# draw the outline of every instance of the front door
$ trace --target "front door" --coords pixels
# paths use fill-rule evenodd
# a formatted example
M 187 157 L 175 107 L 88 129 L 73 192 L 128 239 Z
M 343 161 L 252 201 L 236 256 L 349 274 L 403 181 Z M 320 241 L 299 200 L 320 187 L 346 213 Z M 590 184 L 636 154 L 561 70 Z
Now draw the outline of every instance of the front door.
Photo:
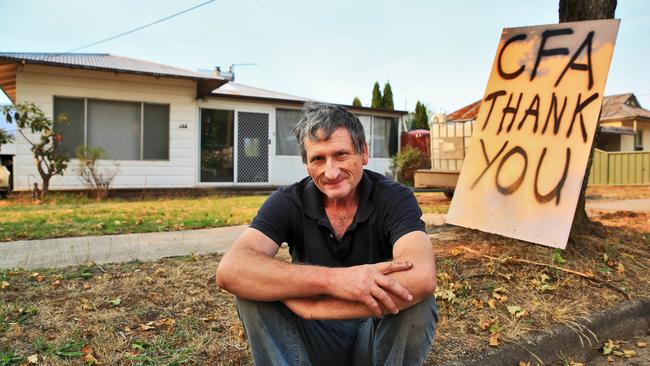
M 237 138 L 237 182 L 242 183 L 267 183 L 269 175 L 269 113 L 246 112 L 238 111 L 237 114 L 238 119 Z

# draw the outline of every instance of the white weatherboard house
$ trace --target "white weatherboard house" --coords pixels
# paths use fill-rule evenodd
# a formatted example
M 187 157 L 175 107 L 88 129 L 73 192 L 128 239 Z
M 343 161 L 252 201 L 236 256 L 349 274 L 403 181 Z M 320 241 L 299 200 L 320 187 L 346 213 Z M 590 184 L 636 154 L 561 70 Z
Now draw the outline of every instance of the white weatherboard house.
M 64 138 L 60 149 L 71 154 L 80 145 L 104 148 L 111 160 L 119 162 L 119 171 L 112 188 L 184 188 L 250 186 L 278 186 L 290 184 L 307 175 L 298 152 L 292 130 L 299 117 L 301 108 L 308 99 L 233 83 L 221 77 L 109 54 L 0 53 L 0 87 L 13 103 L 34 102 L 51 118 L 65 112 L 70 124 L 58 124 L 57 130 Z M 407 112 L 345 106 L 362 120 L 370 148 L 370 161 L 367 168 L 385 174 L 390 166 L 390 157 L 397 153 L 402 119 Z M 30 190 L 35 182 L 40 182 L 29 144 L 17 133 L 13 170 L 14 190 Z M 84 187 L 75 174 L 76 161 L 72 160 L 64 176 L 55 176 L 50 183 L 51 189 L 80 189 Z M 109 159 L 99 164 L 113 167 Z

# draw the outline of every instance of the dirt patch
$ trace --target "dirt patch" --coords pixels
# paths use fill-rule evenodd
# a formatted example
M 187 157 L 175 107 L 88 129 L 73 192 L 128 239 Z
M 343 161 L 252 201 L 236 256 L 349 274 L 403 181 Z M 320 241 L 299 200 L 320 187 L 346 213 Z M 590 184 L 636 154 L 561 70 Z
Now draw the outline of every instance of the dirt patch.
M 217 254 L 165 259 L 156 262 L 82 266 L 56 270 L 0 272 L 0 359 L 15 359 L 10 365 L 25 362 L 28 356 L 37 355 L 44 365 L 83 365 L 92 357 L 105 365 L 208 364 L 248 365 L 252 363 L 250 352 L 237 316 L 233 296 L 217 288 L 214 283 L 214 271 L 220 258 Z M 648 214 L 606 213 L 596 218 L 606 225 L 599 236 L 585 235 L 570 243 L 565 252 L 477 231 L 451 227 L 436 228 L 431 234 L 437 259 L 439 289 L 435 292 L 441 314 L 435 343 L 426 364 L 437 364 L 519 341 L 537 331 L 544 331 L 560 324 L 573 326 L 577 337 L 585 337 L 590 330 L 576 326 L 575 321 L 593 312 L 614 306 L 629 299 L 650 295 L 650 228 L 645 224 Z M 289 259 L 284 247 L 279 254 L 282 259 Z

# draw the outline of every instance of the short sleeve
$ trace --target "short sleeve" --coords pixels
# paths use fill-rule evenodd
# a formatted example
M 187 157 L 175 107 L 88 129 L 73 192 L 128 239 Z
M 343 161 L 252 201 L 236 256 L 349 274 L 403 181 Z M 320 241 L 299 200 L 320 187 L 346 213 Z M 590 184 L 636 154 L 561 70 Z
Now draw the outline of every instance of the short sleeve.
M 414 231 L 422 231 L 426 232 L 425 223 L 421 220 L 422 212 L 412 191 L 404 186 L 399 191 L 392 194 L 387 206 L 388 211 L 385 224 L 388 230 L 391 247 L 404 235 Z
M 250 227 L 259 230 L 273 240 L 279 246 L 284 242 L 288 242 L 291 229 L 291 222 L 293 222 L 293 214 L 296 208 L 291 204 L 288 196 L 279 189 L 271 195 L 264 203 L 250 225 Z

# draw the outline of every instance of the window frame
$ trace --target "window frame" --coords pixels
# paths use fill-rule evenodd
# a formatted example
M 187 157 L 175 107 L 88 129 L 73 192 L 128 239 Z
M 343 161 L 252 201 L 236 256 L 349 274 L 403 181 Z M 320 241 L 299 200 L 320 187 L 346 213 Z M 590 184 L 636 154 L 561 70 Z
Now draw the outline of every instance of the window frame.
M 79 99 L 83 100 L 84 113 L 83 114 L 84 118 L 83 125 L 83 145 L 87 146 L 88 138 L 88 105 L 89 101 L 99 101 L 121 103 L 138 103 L 140 106 L 140 121 L 139 125 L 140 131 L 139 151 L 140 159 L 115 159 L 118 161 L 141 161 L 154 162 L 158 161 L 167 162 L 171 160 L 171 131 L 171 103 L 153 102 L 138 101 L 101 98 L 92 98 L 75 96 L 57 95 L 53 95 L 52 110 L 53 119 L 58 118 L 54 114 L 57 98 L 68 99 Z M 168 118 L 167 122 L 168 126 L 167 135 L 168 142 L 167 147 L 167 158 L 153 159 L 144 159 L 144 109 L 145 104 L 161 106 L 168 106 Z M 71 157 L 71 159 L 75 159 L 75 157 Z
M 284 154 L 278 154 L 278 121 L 277 114 L 278 110 L 292 111 L 301 112 L 302 110 L 303 109 L 299 109 L 280 107 L 275 107 L 274 114 L 275 123 L 274 130 L 275 134 L 275 138 L 274 145 L 275 143 L 274 152 L 275 156 L 284 157 L 301 157 L 300 151 L 300 147 L 298 145 L 295 154 L 290 155 Z M 297 120 L 296 123 L 298 122 Z

